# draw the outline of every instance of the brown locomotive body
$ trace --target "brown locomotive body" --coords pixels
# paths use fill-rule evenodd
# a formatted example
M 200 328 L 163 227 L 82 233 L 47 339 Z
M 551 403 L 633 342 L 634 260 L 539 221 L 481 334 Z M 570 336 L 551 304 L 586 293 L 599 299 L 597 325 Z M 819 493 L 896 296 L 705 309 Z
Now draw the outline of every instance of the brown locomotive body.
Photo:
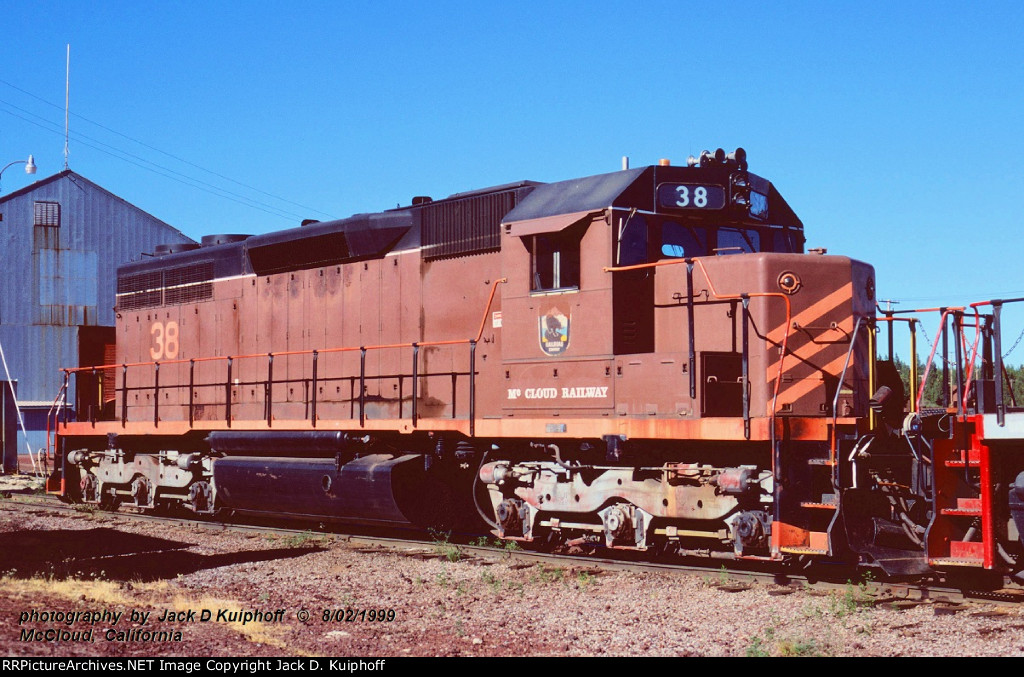
M 686 167 L 650 167 L 552 184 L 518 183 L 432 201 L 420 197 L 409 207 L 259 236 L 208 237 L 199 249 L 166 254 L 119 270 L 117 364 L 74 370 L 79 421 L 65 420 L 58 430 L 50 489 L 80 500 L 147 507 L 179 503 L 201 513 L 223 508 L 391 523 L 459 524 L 480 514 L 502 537 L 530 541 L 571 538 L 631 549 L 727 550 L 741 557 L 850 556 L 851 549 L 884 560 L 871 543 L 852 546 L 852 526 L 884 518 L 872 500 L 842 501 L 843 490 L 857 485 L 857 470 L 843 470 L 843 458 L 869 429 L 868 398 L 874 388 L 869 343 L 875 320 L 873 269 L 866 264 L 821 252 L 803 253 L 803 225 L 770 183 L 746 171 L 745 156 L 717 154 Z M 898 453 L 879 475 L 905 478 L 912 463 Z M 895 530 L 903 516 L 888 513 Z

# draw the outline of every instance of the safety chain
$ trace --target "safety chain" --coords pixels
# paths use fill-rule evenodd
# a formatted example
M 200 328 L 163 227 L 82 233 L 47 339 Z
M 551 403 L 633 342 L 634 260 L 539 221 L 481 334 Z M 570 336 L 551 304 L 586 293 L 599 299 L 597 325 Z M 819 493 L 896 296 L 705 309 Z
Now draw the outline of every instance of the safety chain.
M 1012 347 L 1006 352 L 1002 355 L 1002 359 L 1005 361 L 1008 356 L 1015 350 L 1020 343 L 1024 335 L 1024 329 L 1022 329 L 1020 334 L 1019 334 Z

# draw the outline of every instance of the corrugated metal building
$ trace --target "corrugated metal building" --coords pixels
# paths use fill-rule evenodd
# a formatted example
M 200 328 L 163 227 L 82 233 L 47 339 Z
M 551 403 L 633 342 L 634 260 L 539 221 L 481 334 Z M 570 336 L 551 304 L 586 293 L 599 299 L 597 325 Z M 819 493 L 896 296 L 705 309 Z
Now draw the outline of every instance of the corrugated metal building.
M 17 395 L 24 412 L 33 450 L 45 445 L 45 416 L 61 385 L 60 367 L 112 362 L 116 267 L 152 252 L 157 244 L 177 244 L 194 242 L 178 230 L 74 172 L 67 169 L 0 198 L 0 338 L 12 379 L 17 381 Z M 8 452 L 4 453 L 4 467 L 11 470 Z M 68 403 L 76 404 L 75 393 L 68 393 Z M 19 452 L 25 452 L 24 439 L 18 441 Z M 6 377 L 0 369 L 0 381 Z

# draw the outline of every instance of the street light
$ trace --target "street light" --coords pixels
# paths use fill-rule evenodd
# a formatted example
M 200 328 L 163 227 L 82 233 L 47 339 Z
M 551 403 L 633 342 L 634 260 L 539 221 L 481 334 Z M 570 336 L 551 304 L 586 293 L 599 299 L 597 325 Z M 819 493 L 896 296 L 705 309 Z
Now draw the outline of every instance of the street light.
M 25 173 L 29 175 L 35 174 L 37 170 L 37 167 L 34 161 L 34 156 L 30 154 L 27 160 L 19 160 L 13 161 L 4 166 L 0 171 L 0 180 L 5 171 L 12 166 L 18 164 L 25 164 Z

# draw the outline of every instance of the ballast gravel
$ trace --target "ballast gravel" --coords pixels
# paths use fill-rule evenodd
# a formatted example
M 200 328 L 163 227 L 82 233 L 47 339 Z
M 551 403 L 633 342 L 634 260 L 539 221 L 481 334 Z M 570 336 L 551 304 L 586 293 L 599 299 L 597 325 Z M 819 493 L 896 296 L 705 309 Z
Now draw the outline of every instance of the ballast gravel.
M 370 548 L 337 536 L 310 533 L 289 535 L 145 522 L 115 514 L 16 508 L 0 504 L 0 653 L 10 656 L 343 656 L 1017 656 L 1024 655 L 1024 610 L 974 603 L 960 607 L 939 604 L 879 605 L 860 587 L 852 584 L 829 592 L 759 583 L 722 588 L 726 575 L 711 568 L 706 574 L 609 572 L 587 565 L 538 565 L 496 552 L 483 559 L 444 542 L 411 551 Z

